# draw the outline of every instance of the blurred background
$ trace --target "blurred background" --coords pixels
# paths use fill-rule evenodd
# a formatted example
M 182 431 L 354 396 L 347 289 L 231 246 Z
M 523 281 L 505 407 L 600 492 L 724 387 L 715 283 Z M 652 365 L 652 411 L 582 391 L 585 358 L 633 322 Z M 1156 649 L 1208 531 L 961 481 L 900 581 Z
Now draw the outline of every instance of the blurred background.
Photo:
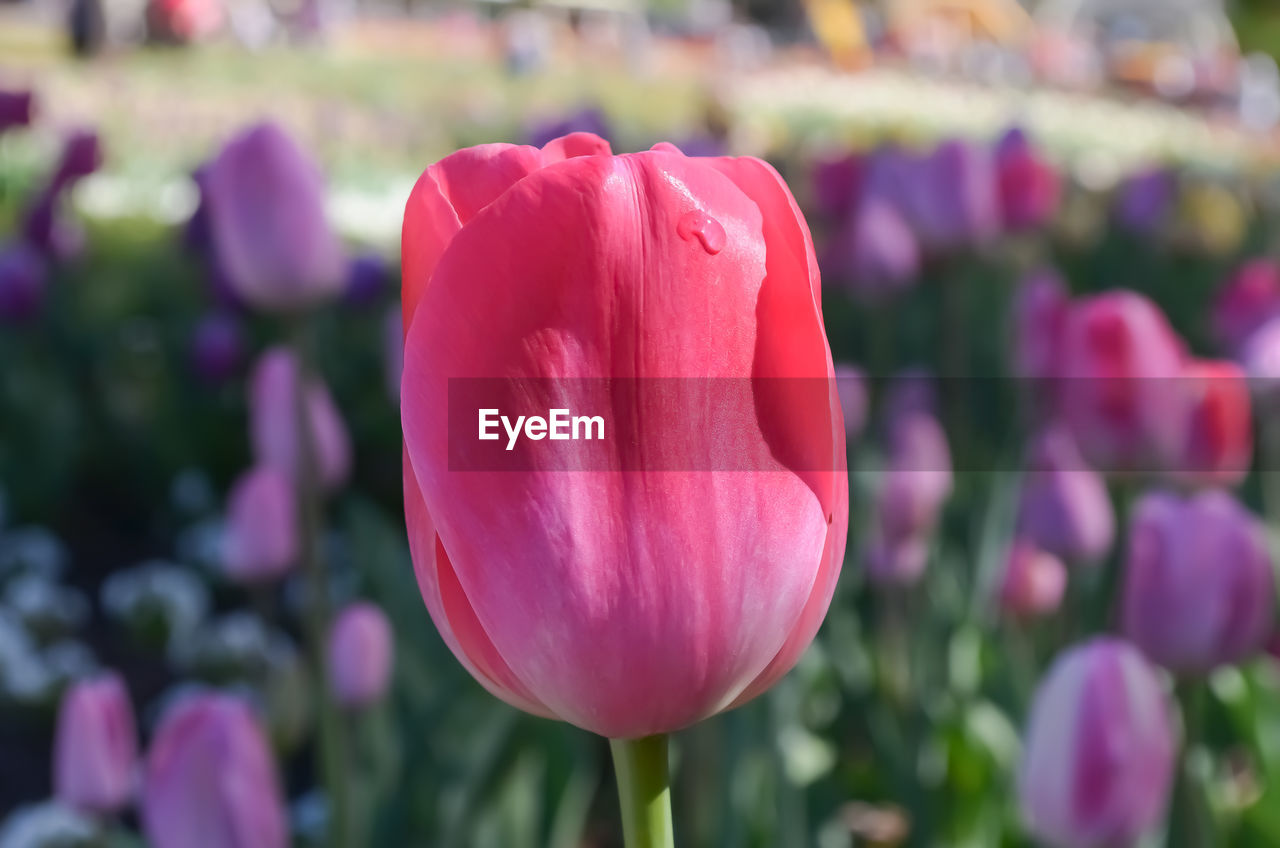
M 623 153 L 669 140 L 690 155 L 760 155 L 781 171 L 808 217 L 824 272 L 824 310 L 849 428 L 852 514 L 846 567 L 825 627 L 797 669 L 758 701 L 678 735 L 674 750 L 676 831 L 687 846 L 1032 845 L 1025 762 L 1034 693 L 1062 651 L 1099 633 L 1124 632 L 1160 670 L 1180 751 L 1166 817 L 1132 823 L 1149 845 L 1280 845 L 1280 661 L 1271 655 L 1272 576 L 1232 572 L 1246 558 L 1211 521 L 1159 555 L 1136 550 L 1134 506 L 1155 491 L 1211 490 L 1240 505 L 1247 534 L 1274 534 L 1280 499 L 1264 459 L 1279 448 L 1270 395 L 1243 381 L 1280 376 L 1280 171 L 1280 8 L 1268 0 L 3 0 L 0 4 L 0 847 L 152 844 L 132 803 L 83 804 L 55 773 L 55 741 L 73 684 L 112 672 L 125 684 L 144 751 L 173 705 L 195 692 L 226 691 L 250 704 L 279 773 L 292 845 L 334 845 L 332 791 L 319 753 L 333 698 L 318 696 L 307 573 L 247 581 L 228 566 L 228 537 L 246 538 L 234 490 L 263 450 L 256 434 L 265 354 L 294 328 L 244 300 L 211 247 L 200 174 L 232 138 L 268 120 L 324 173 L 324 208 L 346 254 L 343 290 L 306 329 L 340 466 L 317 529 L 327 607 L 370 601 L 390 620 L 395 645 L 352 649 L 394 655 L 389 685 L 341 704 L 348 846 L 620 846 L 618 810 L 607 744 L 572 728 L 518 713 L 485 693 L 455 661 L 430 623 L 409 562 L 401 499 L 399 233 L 405 199 L 423 168 L 459 147 L 498 140 L 539 145 L 568 131 L 594 131 Z M 1186 361 L 1222 372 L 1123 370 L 1195 390 L 1191 444 L 1169 470 L 1109 452 L 1097 421 L 1065 424 L 1054 376 L 1095 376 L 1125 350 L 1159 348 L 1171 339 Z M 1090 738 L 1130 739 L 1063 695 L 1058 773 L 1089 774 L 1075 759 Z M 1172 597 L 1144 591 L 1137 564 L 1200 543 L 1202 574 Z M 1143 599 L 1186 630 L 1154 635 L 1141 624 Z M 1044 844 L 1101 845 L 1087 823 Z M 1171 655 L 1195 638 L 1210 645 L 1192 663 Z M 1119 743 L 1111 756 L 1140 766 L 1146 751 Z M 1159 764 L 1125 779 L 1163 787 Z M 1260 622 L 1247 634 L 1223 635 L 1235 616 Z

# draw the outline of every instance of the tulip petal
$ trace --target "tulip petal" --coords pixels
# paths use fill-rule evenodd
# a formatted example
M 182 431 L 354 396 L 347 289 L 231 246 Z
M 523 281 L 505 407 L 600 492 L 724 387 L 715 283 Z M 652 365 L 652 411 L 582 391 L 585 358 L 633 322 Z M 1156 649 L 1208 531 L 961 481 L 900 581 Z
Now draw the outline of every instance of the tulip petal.
M 814 591 L 835 509 L 844 503 L 830 463 L 844 451 L 834 380 L 821 385 L 827 401 L 817 450 L 791 445 L 777 414 L 750 396 L 731 422 L 707 421 L 706 437 L 673 445 L 662 412 L 633 397 L 611 398 L 628 438 L 594 443 L 587 449 L 613 453 L 611 469 L 649 468 L 650 449 L 685 471 L 567 471 L 545 467 L 520 474 L 451 471 L 447 431 L 447 381 L 454 377 L 817 377 L 826 381 L 832 368 L 822 340 L 786 343 L 784 326 L 798 335 L 818 321 L 812 248 L 792 242 L 777 258 L 777 292 L 766 277 L 761 206 L 717 171 L 666 151 L 611 158 L 585 157 L 551 166 L 524 179 L 467 224 L 445 250 L 407 340 L 403 404 L 406 444 L 423 495 L 463 591 L 496 650 L 534 695 L 560 717 L 603 735 L 626 738 L 685 726 L 728 705 L 778 655 Z M 679 234 L 679 222 L 691 213 L 706 216 L 723 228 L 725 237 L 713 250 Z M 726 449 L 746 458 L 752 471 L 697 471 Z M 824 471 L 793 471 L 787 460 L 825 456 Z M 781 291 L 799 278 L 802 298 Z

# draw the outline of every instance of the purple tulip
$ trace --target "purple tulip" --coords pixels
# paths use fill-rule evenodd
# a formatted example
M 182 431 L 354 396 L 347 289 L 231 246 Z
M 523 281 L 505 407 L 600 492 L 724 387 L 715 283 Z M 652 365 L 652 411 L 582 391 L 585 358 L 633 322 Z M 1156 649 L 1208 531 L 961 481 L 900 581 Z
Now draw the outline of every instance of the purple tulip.
M 1147 494 L 1135 508 L 1126 563 L 1122 616 L 1123 632 L 1154 661 L 1177 673 L 1204 674 L 1218 666 L 1237 662 L 1262 649 L 1274 625 L 1274 590 L 1271 559 L 1263 525 L 1225 491 L 1209 491 L 1186 498 L 1164 493 Z
M 297 418 L 298 404 L 298 362 L 290 350 L 277 346 L 265 352 L 259 360 L 251 377 L 250 398 L 250 417 L 251 439 L 258 464 L 278 468 L 292 479 L 299 479 L 301 451 Z M 318 378 L 311 378 L 306 388 L 304 405 L 311 429 L 312 444 L 315 451 L 315 472 L 317 480 L 328 492 L 340 487 L 351 471 L 351 446 L 347 430 L 327 388 Z
M 1049 222 L 1057 211 L 1062 193 L 1062 180 L 1057 170 L 1035 150 L 1020 130 L 1012 130 L 1001 139 L 996 148 L 997 177 L 1002 221 L 1005 228 L 1011 231 L 1022 231 L 1039 227 Z
M 1222 350 L 1232 355 L 1239 354 L 1256 331 L 1271 319 L 1280 314 L 1280 264 L 1268 258 L 1258 258 L 1245 263 L 1223 284 L 1213 301 L 1211 319 L 1212 333 Z
M 79 129 L 72 132 L 65 141 L 60 159 L 50 180 L 49 191 L 55 194 L 69 190 L 80 180 L 98 170 L 102 163 L 102 152 L 99 138 L 96 132 L 86 129 Z
M 936 528 L 943 507 L 952 490 L 951 458 L 945 435 L 939 422 L 928 414 L 916 412 L 901 415 L 892 425 L 889 461 L 881 477 L 876 498 L 876 522 L 868 554 L 869 578 L 878 583 L 909 585 L 920 579 L 926 562 L 928 543 Z
M 1259 405 L 1269 414 L 1273 414 L 1280 405 L 1280 316 L 1276 316 L 1253 332 L 1243 347 L 1240 358 L 1249 382 L 1249 387 Z
M 259 583 L 281 577 L 296 565 L 300 550 L 300 536 L 297 498 L 292 482 L 280 470 L 270 467 L 260 467 L 248 471 L 237 480 L 229 496 L 223 542 L 223 563 L 226 574 L 232 580 L 243 583 Z
M 43 259 L 33 250 L 22 243 L 13 243 L 0 250 L 0 324 L 18 324 L 29 320 L 38 312 L 43 300 L 46 283 L 46 268 Z
M 1114 638 L 1100 638 L 1068 650 L 1054 662 L 1033 698 L 1018 786 L 1021 811 L 1032 833 L 1046 845 L 1062 848 L 1109 848 L 1131 845 L 1159 822 L 1166 808 L 1172 780 L 1177 745 L 1168 696 L 1157 674 L 1132 645 Z
M 148 756 L 141 818 L 149 844 L 158 848 L 286 848 L 289 839 L 281 787 L 272 754 L 256 717 L 245 703 L 236 697 L 201 693 L 179 702 L 163 717 Z
M 11 128 L 27 126 L 31 124 L 34 108 L 34 101 L 33 94 L 29 91 L 0 90 L 0 135 Z
M 261 123 L 233 138 L 207 167 L 204 185 L 212 239 L 218 262 L 237 293 L 252 307 L 285 311 L 307 308 L 340 293 L 344 282 L 346 266 L 341 244 L 326 220 L 324 182 L 318 166 L 280 129 L 272 123 Z
M 574 133 L 590 133 L 606 140 L 612 137 L 611 129 L 607 117 L 599 107 L 587 106 L 562 117 L 540 122 L 532 126 L 527 133 L 527 142 L 530 146 L 541 148 L 549 142 Z
M 851 442 L 856 440 L 861 434 L 866 424 L 870 400 L 865 376 L 859 367 L 838 362 L 834 367 L 837 388 L 842 410 L 847 439 Z
M 386 260 L 375 254 L 367 253 L 354 258 L 348 264 L 345 294 L 346 301 L 355 306 L 366 306 L 377 301 L 389 288 L 391 276 Z
M 847 281 L 853 292 L 870 302 L 876 302 L 906 289 L 918 276 L 922 260 L 920 247 L 912 229 L 894 205 L 874 193 L 868 193 L 858 204 L 845 225 L 828 246 L 824 256 L 824 270 Z
M 1053 377 L 1062 353 L 1063 335 L 1070 310 L 1070 296 L 1060 275 L 1053 270 L 1043 269 L 1030 274 L 1023 280 L 1015 292 L 1012 306 L 1013 324 L 1013 347 L 1012 356 L 1014 373 L 1020 378 L 1042 382 Z
M 849 217 L 856 205 L 860 196 L 866 161 L 863 156 L 855 153 L 834 158 L 822 159 L 816 162 L 811 175 L 814 206 L 815 212 L 827 221 L 838 222 L 844 221 Z
M 1057 403 L 1088 462 L 1104 471 L 1164 471 L 1177 464 L 1185 444 L 1188 399 L 1181 381 L 1186 357 L 1185 348 L 1156 304 L 1141 295 L 1120 289 L 1081 300 L 1071 310 L 1064 335 Z
M 1116 219 L 1122 227 L 1136 234 L 1148 235 L 1156 231 L 1165 220 L 1176 199 L 1177 185 L 1176 178 L 1172 171 L 1162 168 L 1150 168 L 1132 175 L 1122 183 L 1115 199 L 1115 211 Z
M 1069 432 L 1062 428 L 1053 428 L 1037 436 L 1031 452 L 1030 466 L 1022 484 L 1018 521 L 1019 534 L 1040 548 L 1069 562 L 1098 562 L 1111 550 L 1115 534 L 1114 512 L 1103 477 L 1087 466 Z
M 101 814 L 113 813 L 125 807 L 133 797 L 138 750 L 133 708 L 123 680 L 117 673 L 106 673 L 74 683 L 64 694 L 59 712 L 53 760 L 55 795 L 59 800 L 78 809 Z
M 1057 610 L 1063 597 L 1067 581 L 1067 570 L 1060 559 L 1024 539 L 1017 539 L 1012 544 L 1005 561 L 1005 570 L 1000 582 L 999 605 L 1005 613 L 1016 618 L 1028 618 L 1045 615 Z
M 948 251 L 987 244 L 999 233 L 1000 221 L 997 175 L 993 153 L 988 149 L 960 139 L 942 142 L 932 153 L 914 160 L 902 159 L 895 163 L 898 204 L 925 246 L 934 251 Z
M 240 368 L 245 358 L 245 341 L 241 322 L 235 317 L 224 312 L 214 312 L 202 318 L 193 331 L 191 342 L 191 359 L 195 371 L 204 380 L 216 383 L 231 378 Z
M 335 620 L 329 637 L 327 657 L 330 688 L 337 702 L 346 708 L 357 709 L 375 704 L 383 698 L 389 685 L 393 665 L 394 643 L 390 624 L 382 610 L 370 602 L 358 602 L 346 607 Z
M 23 211 L 21 226 L 22 235 L 27 244 L 38 251 L 46 258 L 52 261 L 64 261 L 80 254 L 84 244 L 83 232 L 76 223 L 66 217 L 61 192 L 47 189 L 38 193 Z

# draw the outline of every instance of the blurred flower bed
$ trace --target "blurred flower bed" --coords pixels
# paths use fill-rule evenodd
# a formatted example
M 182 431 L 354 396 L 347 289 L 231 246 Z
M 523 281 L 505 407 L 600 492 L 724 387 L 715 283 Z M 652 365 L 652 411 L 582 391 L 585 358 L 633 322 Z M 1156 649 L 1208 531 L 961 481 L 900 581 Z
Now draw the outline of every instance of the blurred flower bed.
M 1000 127 L 976 141 L 795 129 L 764 143 L 808 214 L 824 273 L 824 311 L 849 427 L 852 512 L 846 566 L 824 629 L 797 669 L 763 698 L 678 736 L 674 760 L 681 845 L 976 845 L 1131 844 L 1142 833 L 1174 845 L 1280 844 L 1280 666 L 1271 654 L 1277 449 L 1271 380 L 1280 374 L 1280 286 L 1273 188 L 1249 170 L 1127 159 L 1103 181 L 1076 179 L 1036 136 Z M 386 245 L 349 241 L 333 249 L 335 291 L 304 329 L 276 313 L 290 293 L 225 263 L 308 262 L 329 249 L 311 157 L 329 162 L 338 182 L 368 154 L 393 158 L 384 175 L 422 166 L 460 144 L 502 138 L 539 144 L 576 129 L 614 137 L 616 150 L 644 147 L 667 132 L 692 155 L 744 143 L 713 120 L 699 126 L 700 99 L 689 96 L 682 121 L 667 125 L 621 108 L 564 112 L 544 127 L 510 119 L 510 102 L 488 104 L 505 125 L 440 114 L 437 137 L 381 146 L 377 131 L 331 156 L 256 124 L 197 162 L 186 146 L 156 154 L 192 178 L 189 196 L 155 202 L 165 215 L 78 216 L 108 175 L 148 168 L 147 135 L 15 126 L 0 137 L 0 802 L 0 846 L 137 844 L 143 830 L 158 848 L 184 845 L 147 806 L 201 801 L 133 799 L 132 761 L 119 779 L 76 784 L 76 741 L 59 725 L 126 724 L 165 786 L 184 786 L 183 761 L 156 763 L 183 726 L 216 726 L 238 742 L 196 751 L 255 786 L 279 773 L 283 793 L 247 804 L 302 845 L 325 845 L 334 820 L 322 757 L 326 698 L 316 693 L 313 575 L 294 571 L 298 543 L 273 519 L 299 461 L 291 431 L 310 427 L 318 458 L 324 605 L 344 613 L 330 649 L 329 694 L 343 711 L 347 826 L 357 845 L 612 846 L 618 813 L 603 740 L 504 707 L 474 683 L 435 634 L 417 591 L 401 516 L 401 444 L 396 395 L 400 335 L 396 264 Z M 302 252 L 235 257 L 213 245 L 212 229 L 253 225 L 252 202 L 279 202 L 308 226 Z M 261 165 L 265 196 L 219 178 L 217 160 L 239 154 Z M 250 196 L 231 225 L 210 220 L 209 191 Z M 391 665 L 389 689 L 357 672 L 379 654 Z M 1069 792 L 1094 780 L 1100 801 L 1076 804 Z M 404 193 L 376 213 L 398 220 Z

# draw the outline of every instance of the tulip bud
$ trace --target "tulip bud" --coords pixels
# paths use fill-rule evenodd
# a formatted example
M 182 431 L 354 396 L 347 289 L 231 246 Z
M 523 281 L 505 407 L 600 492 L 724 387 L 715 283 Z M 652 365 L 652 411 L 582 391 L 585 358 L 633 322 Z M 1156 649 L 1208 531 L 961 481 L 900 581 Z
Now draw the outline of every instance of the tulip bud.
M 244 474 L 234 485 L 229 500 L 223 543 L 223 564 L 228 577 L 238 582 L 253 583 L 279 578 L 297 563 L 300 547 L 296 494 L 292 482 L 278 469 L 268 466 L 261 466 Z
M 81 179 L 95 172 L 101 167 L 102 155 L 99 137 L 95 131 L 84 129 L 80 129 L 71 133 L 65 141 L 60 159 L 50 180 L 49 191 L 55 194 L 60 193 L 72 187 Z
M 1145 297 L 1129 291 L 1114 291 L 1084 299 L 1072 308 L 1065 331 L 1059 388 L 1061 410 L 1088 462 L 1105 471 L 1162 471 L 1176 465 L 1185 443 L 1187 400 L 1181 380 L 1185 356 L 1184 347 L 1157 306 Z
M 1060 360 L 1064 332 L 1070 309 L 1070 296 L 1060 276 L 1053 270 L 1041 270 L 1026 277 L 1015 292 L 1012 309 L 1013 323 L 1013 370 L 1018 377 L 1030 380 L 1043 381 L 1053 376 Z
M 1243 370 L 1234 363 L 1225 361 L 1194 361 L 1187 364 L 1181 381 L 1188 395 L 1189 404 L 1186 440 L 1181 462 L 1175 470 L 1174 478 L 1191 485 L 1224 486 L 1238 485 L 1248 473 L 1253 453 L 1252 419 L 1249 389 Z
M 966 141 L 948 140 L 940 144 L 924 163 L 920 177 L 925 181 L 915 194 L 918 231 L 923 241 L 932 248 L 945 250 L 984 245 L 996 236 L 1000 223 L 998 184 L 994 159 L 991 150 Z
M 847 281 L 854 292 L 872 303 L 901 291 L 916 279 L 921 265 L 920 248 L 914 233 L 897 209 L 884 198 L 874 193 L 867 193 L 860 201 L 842 229 L 828 246 L 824 258 L 824 269 Z
M 1263 527 L 1257 519 L 1226 492 L 1210 491 L 1187 498 L 1161 493 L 1147 495 L 1136 505 L 1131 526 L 1123 590 L 1122 631 L 1154 661 L 1178 673 L 1199 674 L 1243 659 L 1261 649 L 1272 631 L 1274 612 L 1272 565 Z
M 392 672 L 394 645 L 391 626 L 382 610 L 371 602 L 353 603 L 340 613 L 333 624 L 328 643 L 328 660 L 329 684 L 334 697 L 340 705 L 350 708 L 363 708 L 380 701 L 386 693 Z
M 279 469 L 295 480 L 299 479 L 302 445 L 297 421 L 298 403 L 298 362 L 292 352 L 282 346 L 265 351 L 258 362 L 251 377 L 250 400 L 250 427 L 254 453 L 258 463 Z M 351 447 L 346 428 L 327 388 L 318 378 L 308 382 L 304 406 L 312 432 L 316 478 L 329 492 L 340 487 L 350 473 Z
M 1131 232 L 1142 235 L 1152 234 L 1166 221 L 1173 206 L 1177 189 L 1176 179 L 1171 171 L 1161 168 L 1151 168 L 1132 175 L 1122 183 L 1115 199 L 1115 215 L 1120 225 Z
M 1066 587 L 1067 573 L 1062 561 L 1052 554 L 1041 550 L 1027 540 L 1019 539 L 1014 541 L 1006 558 L 998 598 L 1001 608 L 1012 617 L 1027 618 L 1049 614 L 1059 607 Z
M 21 243 L 13 243 L 0 250 L 0 324 L 18 324 L 31 319 L 38 311 L 43 299 L 46 280 L 46 269 L 42 258 L 33 250 Z
M 1214 298 L 1211 315 L 1211 324 L 1214 337 L 1224 352 L 1234 355 L 1240 353 L 1253 333 L 1272 318 L 1280 314 L 1280 265 L 1271 259 L 1261 258 L 1244 263 L 1225 283 Z
M 0 90 L 0 133 L 16 127 L 27 126 L 31 123 L 33 112 L 33 94 L 29 91 L 22 91 Z
M 942 427 L 931 415 L 909 412 L 893 424 L 889 462 L 883 474 L 877 496 L 877 522 L 868 559 L 869 576 L 878 583 L 912 584 L 920 578 L 927 559 L 928 541 L 936 528 L 942 508 L 952 489 L 952 477 L 950 453 Z
M 815 163 L 812 173 L 812 189 L 815 211 L 826 220 L 832 222 L 845 221 L 852 212 L 861 193 L 862 178 L 866 166 L 864 157 L 858 154 L 849 154 L 840 157 L 822 159 Z
M 126 806 L 134 795 L 135 770 L 138 754 L 133 709 L 123 679 L 115 673 L 104 673 L 99 676 L 74 683 L 64 694 L 59 712 L 53 762 L 55 794 L 60 801 L 82 810 L 97 813 L 112 813 Z
M 1069 431 L 1055 427 L 1038 436 L 1031 452 L 1030 467 L 1023 481 L 1017 522 L 1019 534 L 1043 550 L 1070 562 L 1098 562 L 1111 548 L 1115 533 L 1115 517 L 1105 482 L 1100 475 L 1086 465 Z
M 147 759 L 141 819 L 149 843 L 156 848 L 286 848 L 289 838 L 279 777 L 262 729 L 249 707 L 237 697 L 215 694 L 200 694 L 187 697 L 170 709 L 161 721 Z
M 856 440 L 862 432 L 867 420 L 869 401 L 865 375 L 857 366 L 840 363 L 833 366 L 847 437 L 851 441 Z
M 193 331 L 191 342 L 191 359 L 195 372 L 208 382 L 220 382 L 229 378 L 240 368 L 244 359 L 245 343 L 239 320 L 229 314 L 218 312 L 202 318 Z
M 345 277 L 345 260 L 340 243 L 326 219 L 324 183 L 319 167 L 280 129 L 269 122 L 251 127 L 231 140 L 205 171 L 204 184 L 211 235 L 218 262 L 237 292 L 249 304 L 260 309 L 288 311 L 310 307 L 340 293 Z
M 1057 170 L 1037 153 L 1021 133 L 1014 131 L 1005 136 L 996 152 L 996 162 L 1002 220 L 1005 228 L 1011 231 L 1024 231 L 1042 226 L 1050 221 L 1058 209 L 1062 192 L 1061 178 Z
M 1023 762 L 1017 779 L 1021 811 L 1033 835 L 1053 848 L 1106 848 L 1132 844 L 1159 822 L 1166 808 L 1175 764 L 1176 740 L 1169 699 L 1157 673 L 1130 644 L 1113 638 L 1099 638 L 1068 650 L 1054 662 L 1034 696 L 1027 728 Z

